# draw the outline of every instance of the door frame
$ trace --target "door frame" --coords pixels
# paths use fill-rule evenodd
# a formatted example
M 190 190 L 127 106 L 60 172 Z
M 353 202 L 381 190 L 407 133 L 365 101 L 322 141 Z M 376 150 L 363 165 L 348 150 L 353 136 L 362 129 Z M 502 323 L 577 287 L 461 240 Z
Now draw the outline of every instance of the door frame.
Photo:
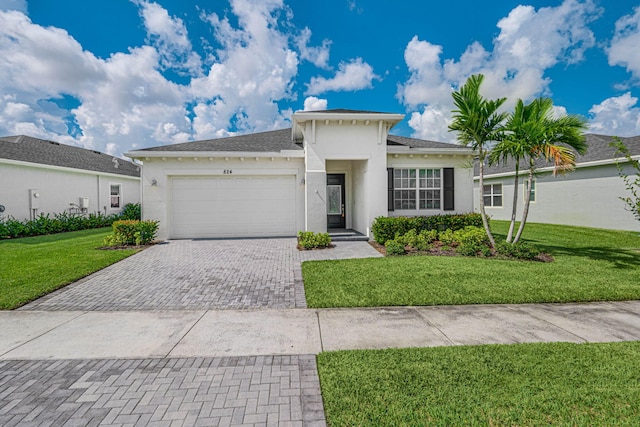
M 333 214 L 331 215 L 327 212 L 327 229 L 346 229 L 347 223 L 347 207 L 348 205 L 346 201 L 346 173 L 327 173 L 327 188 L 331 185 L 341 185 L 341 212 L 340 221 L 338 225 L 332 225 L 330 220 L 330 216 L 334 218 L 338 215 Z M 338 178 L 338 183 L 330 183 L 330 180 Z M 328 199 L 327 201 L 327 211 L 329 209 Z

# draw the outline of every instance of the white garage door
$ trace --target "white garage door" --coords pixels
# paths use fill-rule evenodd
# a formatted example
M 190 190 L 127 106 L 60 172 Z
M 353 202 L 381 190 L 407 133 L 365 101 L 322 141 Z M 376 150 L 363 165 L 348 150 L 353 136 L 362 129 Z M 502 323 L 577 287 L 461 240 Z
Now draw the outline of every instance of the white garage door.
M 236 176 L 214 177 L 174 177 L 171 181 L 171 238 L 255 237 L 276 236 L 294 236 L 296 232 L 295 185 L 295 176 Z

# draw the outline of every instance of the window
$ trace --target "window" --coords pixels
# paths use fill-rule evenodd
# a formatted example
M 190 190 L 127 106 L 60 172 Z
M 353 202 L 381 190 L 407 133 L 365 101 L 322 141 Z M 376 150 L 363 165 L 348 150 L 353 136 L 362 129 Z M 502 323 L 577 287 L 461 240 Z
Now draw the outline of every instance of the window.
M 121 184 L 110 184 L 110 207 L 113 209 L 117 209 L 121 207 Z
M 483 187 L 483 197 L 485 206 L 490 207 L 502 207 L 502 184 L 484 184 Z
M 536 182 L 537 181 L 533 180 L 531 186 L 531 193 L 529 194 L 529 198 L 530 202 L 535 202 L 536 200 Z M 527 194 L 527 189 L 528 179 L 524 181 L 523 190 L 523 200 L 525 200 L 526 202 Z
M 441 169 L 394 169 L 394 209 L 399 210 L 432 209 L 440 209 L 441 205 Z

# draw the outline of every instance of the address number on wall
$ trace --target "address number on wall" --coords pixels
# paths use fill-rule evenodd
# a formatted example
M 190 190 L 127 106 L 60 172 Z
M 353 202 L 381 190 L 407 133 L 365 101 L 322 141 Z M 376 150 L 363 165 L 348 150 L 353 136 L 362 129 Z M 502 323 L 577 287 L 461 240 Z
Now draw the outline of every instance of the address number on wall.
M 232 174 L 232 170 L 228 169 L 224 169 L 226 170 L 223 170 L 223 174 Z

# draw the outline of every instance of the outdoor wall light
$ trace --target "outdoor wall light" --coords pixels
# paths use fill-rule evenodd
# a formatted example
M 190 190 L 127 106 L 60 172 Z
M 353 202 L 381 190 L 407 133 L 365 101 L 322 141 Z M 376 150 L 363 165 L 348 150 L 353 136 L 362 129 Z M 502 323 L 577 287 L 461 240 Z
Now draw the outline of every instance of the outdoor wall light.
M 157 186 L 157 181 L 154 177 L 151 181 L 151 186 Z

